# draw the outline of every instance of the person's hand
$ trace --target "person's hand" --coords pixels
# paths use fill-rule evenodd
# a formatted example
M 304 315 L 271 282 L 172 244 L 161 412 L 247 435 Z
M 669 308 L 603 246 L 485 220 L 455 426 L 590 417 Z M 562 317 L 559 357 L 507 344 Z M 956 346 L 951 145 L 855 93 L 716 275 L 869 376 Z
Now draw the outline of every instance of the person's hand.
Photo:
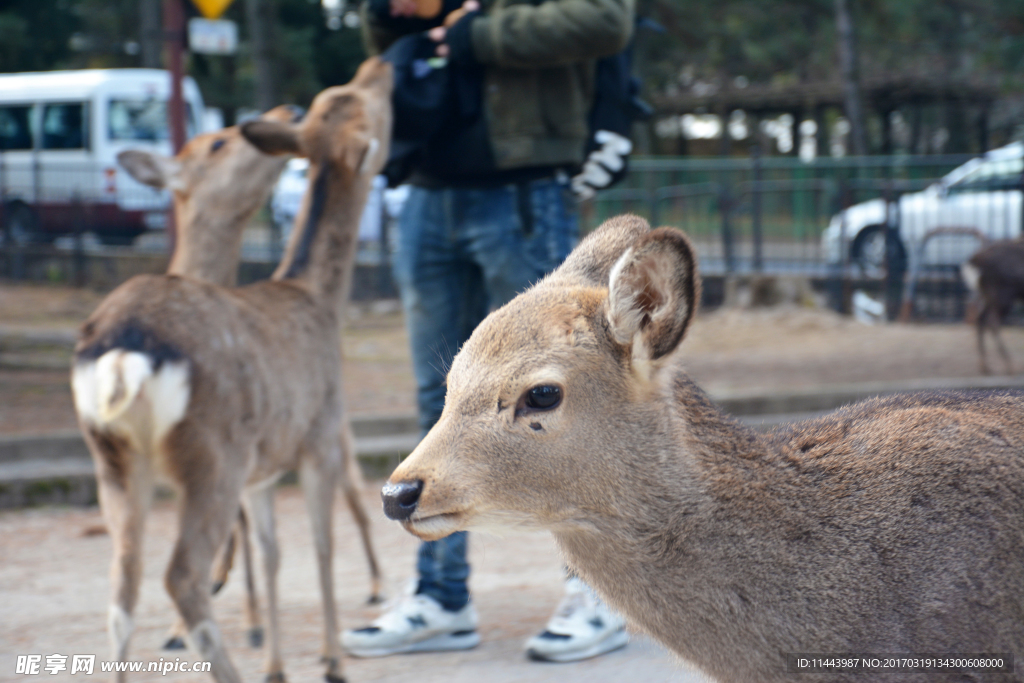
M 445 41 L 448 29 L 456 23 L 468 13 L 480 10 L 480 4 L 478 0 L 466 0 L 460 8 L 450 13 L 445 19 L 443 25 L 432 29 L 428 32 L 428 36 L 433 40 L 439 44 L 435 53 L 441 57 L 446 57 L 449 53 L 449 48 Z M 392 2 L 399 1 L 406 1 L 404 0 L 392 0 Z
M 410 17 L 415 16 L 417 8 L 416 0 L 390 0 L 390 14 L 394 17 Z
M 442 8 L 442 0 L 390 0 L 390 12 L 393 17 L 411 17 L 415 16 L 424 19 L 430 19 L 438 16 Z

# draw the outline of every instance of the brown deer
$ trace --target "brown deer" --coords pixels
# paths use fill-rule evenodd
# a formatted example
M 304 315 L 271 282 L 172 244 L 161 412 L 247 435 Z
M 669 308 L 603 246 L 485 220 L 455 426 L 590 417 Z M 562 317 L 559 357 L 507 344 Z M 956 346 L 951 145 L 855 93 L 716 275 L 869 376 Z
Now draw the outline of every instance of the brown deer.
M 961 266 L 961 270 L 968 289 L 974 292 L 981 305 L 976 319 L 977 341 L 981 373 L 990 374 L 984 339 L 986 331 L 991 334 L 1004 361 L 1007 374 L 1014 374 L 1014 366 L 1000 333 L 1002 323 L 1010 311 L 1015 301 L 1024 299 L 1024 243 L 1019 239 L 996 242 L 983 247 Z
M 154 188 L 171 190 L 174 196 L 178 244 L 168 272 L 227 286 L 236 284 L 242 236 L 252 217 L 266 202 L 289 157 L 285 155 L 267 155 L 258 150 L 243 137 L 237 125 L 216 132 L 197 136 L 174 158 L 139 150 L 130 150 L 118 154 L 118 162 L 135 179 Z M 239 514 L 239 522 L 214 564 L 212 592 L 217 593 L 225 583 L 233 563 L 236 545 L 242 549 L 246 591 L 246 620 L 250 645 L 258 648 L 264 640 L 255 590 L 247 521 L 243 512 Z M 357 523 L 366 553 L 371 575 L 370 604 L 380 602 L 381 576 L 373 545 L 368 516 L 359 493 L 362 478 L 355 460 L 352 456 L 341 471 L 342 491 Z M 299 123 L 304 112 L 300 108 L 284 105 L 265 113 L 262 118 L 273 121 Z M 184 648 L 184 626 L 179 619 L 164 647 L 168 649 Z M 343 439 L 351 439 L 345 420 Z M 355 455 L 351 449 L 343 449 L 345 455 Z
M 237 125 L 195 137 L 173 158 L 142 150 L 128 150 L 118 154 L 118 162 L 136 181 L 154 188 L 172 192 L 178 241 L 168 272 L 227 286 L 236 284 L 242 236 L 253 215 L 263 206 L 287 161 L 287 157 L 263 154 L 244 139 Z M 250 643 L 257 648 L 262 642 L 263 635 L 251 569 L 251 553 L 244 513 L 240 513 L 239 524 L 215 561 L 213 591 L 217 593 L 226 581 L 233 562 L 236 543 L 242 546 L 247 596 L 245 608 Z M 286 105 L 264 113 L 263 117 L 280 121 L 301 120 L 301 110 Z M 184 648 L 184 625 L 179 619 L 164 647 L 170 649 Z
M 613 219 L 584 240 L 557 271 L 484 320 L 455 358 L 447 378 L 447 399 L 440 421 L 393 474 L 382 492 L 386 514 L 422 539 L 435 539 L 461 529 L 517 526 L 550 529 L 571 567 L 631 621 L 716 680 L 755 683 L 803 679 L 787 670 L 787 653 L 1024 653 L 1024 395 L 1016 392 L 922 394 L 872 400 L 762 436 L 720 411 L 683 372 L 677 350 L 699 302 L 699 280 L 692 248 L 685 234 L 665 227 L 651 232 L 643 219 L 627 216 Z M 1019 673 L 979 675 L 936 673 L 926 680 L 1023 680 Z M 871 681 L 906 681 L 906 674 L 871 673 Z M 860 674 L 832 674 L 813 680 L 865 680 Z
M 273 485 L 286 470 L 298 469 L 314 532 L 324 612 L 323 653 L 328 681 L 343 681 L 331 564 L 331 508 L 349 444 L 338 439 L 342 424 L 341 359 L 339 321 L 352 265 L 359 219 L 374 174 L 384 165 L 390 126 L 391 68 L 373 58 L 362 65 L 351 83 L 320 92 L 301 124 L 259 120 L 242 125 L 243 136 L 267 152 L 308 156 L 312 181 L 283 260 L 271 280 L 235 289 L 176 275 L 135 277 L 114 291 L 84 324 L 76 348 L 72 379 L 76 406 L 97 470 L 101 506 L 114 541 L 113 594 L 109 625 L 116 660 L 124 660 L 132 628 L 131 614 L 138 597 L 144 524 L 155 475 L 162 474 L 179 489 L 179 533 L 164 582 L 188 629 L 189 646 L 211 665 L 216 681 L 239 681 L 212 616 L 210 571 L 214 556 L 227 540 L 241 500 L 262 550 L 268 609 L 267 675 L 271 680 L 283 680 L 277 609 L 276 575 L 279 562 L 273 515 Z

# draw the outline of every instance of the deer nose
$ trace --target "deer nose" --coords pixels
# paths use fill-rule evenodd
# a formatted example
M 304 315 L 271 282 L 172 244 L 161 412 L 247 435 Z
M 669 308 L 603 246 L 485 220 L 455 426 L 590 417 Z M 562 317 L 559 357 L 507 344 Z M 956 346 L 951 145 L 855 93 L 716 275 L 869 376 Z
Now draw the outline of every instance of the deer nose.
M 415 510 L 423 488 L 423 480 L 418 480 L 411 482 L 386 483 L 381 492 L 385 515 L 390 519 L 397 521 L 409 520 Z

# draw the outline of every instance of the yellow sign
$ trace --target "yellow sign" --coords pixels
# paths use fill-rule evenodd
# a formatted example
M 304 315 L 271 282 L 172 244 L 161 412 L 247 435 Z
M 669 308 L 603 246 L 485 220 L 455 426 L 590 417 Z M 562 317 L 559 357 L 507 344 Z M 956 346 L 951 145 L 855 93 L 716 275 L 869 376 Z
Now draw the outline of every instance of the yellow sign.
M 233 0 L 192 0 L 193 3 L 204 17 L 211 20 L 219 18 L 231 4 Z

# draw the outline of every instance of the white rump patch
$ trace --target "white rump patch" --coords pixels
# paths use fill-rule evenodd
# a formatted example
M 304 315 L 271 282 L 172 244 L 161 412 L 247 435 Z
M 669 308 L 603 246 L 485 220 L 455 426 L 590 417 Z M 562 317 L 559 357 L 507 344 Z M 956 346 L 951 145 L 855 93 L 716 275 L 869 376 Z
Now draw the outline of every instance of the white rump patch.
M 141 353 L 112 350 L 97 360 L 96 382 L 98 418 L 104 423 L 112 422 L 126 410 L 134 401 L 144 381 L 152 375 L 152 367 L 150 359 Z
M 144 353 L 115 349 L 106 353 L 96 361 L 77 364 L 72 371 L 72 387 L 76 409 L 82 421 L 99 426 L 110 427 L 132 439 L 136 448 L 147 449 L 154 448 L 185 415 L 190 398 L 189 368 L 187 362 L 166 362 L 154 373 L 151 358 Z

